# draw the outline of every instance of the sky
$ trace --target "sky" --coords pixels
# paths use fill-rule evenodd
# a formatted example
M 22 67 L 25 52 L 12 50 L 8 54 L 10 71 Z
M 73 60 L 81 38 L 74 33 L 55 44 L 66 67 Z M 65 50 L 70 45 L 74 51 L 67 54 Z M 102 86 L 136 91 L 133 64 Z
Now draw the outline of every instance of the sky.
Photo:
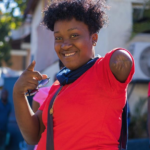
M 6 12 L 6 10 L 4 4 L 5 3 L 0 2 L 0 9 L 2 12 Z M 19 16 L 20 14 L 20 12 L 18 8 L 16 8 L 14 14 L 14 16 Z M 10 7 L 12 7 L 12 8 L 17 6 L 18 5 L 14 2 L 12 2 Z

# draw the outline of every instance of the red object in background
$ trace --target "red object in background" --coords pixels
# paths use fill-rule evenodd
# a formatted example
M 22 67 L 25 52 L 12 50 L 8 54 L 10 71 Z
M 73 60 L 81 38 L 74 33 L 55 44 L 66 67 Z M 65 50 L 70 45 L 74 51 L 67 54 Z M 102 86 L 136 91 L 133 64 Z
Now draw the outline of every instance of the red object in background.
M 148 88 L 148 97 L 150 97 L 150 83 L 149 81 Z

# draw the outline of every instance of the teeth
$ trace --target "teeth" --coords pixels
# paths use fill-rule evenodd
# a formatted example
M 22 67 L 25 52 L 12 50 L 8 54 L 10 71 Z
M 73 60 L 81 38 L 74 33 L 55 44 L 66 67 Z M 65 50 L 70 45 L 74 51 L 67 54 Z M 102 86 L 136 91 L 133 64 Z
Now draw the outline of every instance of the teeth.
M 71 56 L 75 54 L 75 52 L 73 53 L 65 54 L 66 57 Z

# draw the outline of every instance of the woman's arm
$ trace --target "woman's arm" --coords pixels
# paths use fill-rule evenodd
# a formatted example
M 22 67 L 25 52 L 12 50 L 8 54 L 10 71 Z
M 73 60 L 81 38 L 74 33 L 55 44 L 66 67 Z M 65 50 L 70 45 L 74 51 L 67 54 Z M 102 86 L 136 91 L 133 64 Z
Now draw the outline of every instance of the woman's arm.
M 40 106 L 40 104 L 34 100 L 32 100 L 32 109 L 34 113 L 37 111 Z
M 32 89 L 31 90 L 36 88 L 38 84 L 38 81 L 43 79 L 47 77 L 46 75 L 42 75 L 38 72 L 34 71 L 35 62 L 32 62 L 30 65 L 23 73 L 17 81 L 14 86 L 13 91 L 13 97 L 15 112 L 16 117 L 18 125 L 24 138 L 28 144 L 37 144 L 41 136 L 41 134 L 44 130 L 44 126 L 42 122 L 42 111 L 38 110 L 34 115 L 34 113 L 30 107 L 26 96 L 25 95 L 28 89 Z
M 112 72 L 118 81 L 123 82 L 125 82 L 127 78 L 128 77 L 132 67 L 132 60 L 129 54 L 124 50 L 118 50 L 114 52 L 111 57 L 109 65 Z
M 34 113 L 30 107 L 27 99 L 25 98 L 27 97 L 13 96 L 14 98 L 14 104 L 16 117 L 18 125 L 22 134 L 22 135 L 27 143 L 33 145 L 37 144 L 41 136 L 41 134 L 44 130 L 45 128 L 42 121 L 42 111 L 38 110 L 34 115 Z

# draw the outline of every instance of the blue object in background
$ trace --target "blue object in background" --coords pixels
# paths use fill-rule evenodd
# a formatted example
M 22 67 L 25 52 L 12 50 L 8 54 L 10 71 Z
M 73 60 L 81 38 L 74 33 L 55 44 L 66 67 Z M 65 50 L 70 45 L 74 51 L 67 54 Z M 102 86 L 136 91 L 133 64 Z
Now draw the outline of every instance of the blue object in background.
M 7 78 L 4 78 L 4 90 L 5 88 L 8 92 L 8 100 L 10 103 L 12 107 L 12 108 L 9 120 L 15 121 L 16 120 L 15 115 L 13 101 L 13 89 L 14 85 L 18 78 L 19 77 L 11 77 Z
M 8 127 L 8 131 L 10 134 L 10 138 L 9 143 L 7 147 L 7 150 L 19 150 L 19 144 L 22 140 L 23 142 L 23 138 L 21 134 L 18 126 L 16 121 L 14 108 L 13 101 L 13 89 L 14 85 L 18 78 L 19 77 L 11 77 L 7 78 L 4 78 L 4 87 L 8 92 L 9 96 L 8 97 L 8 101 L 10 102 L 12 110 L 11 108 L 11 111 L 9 119 Z

